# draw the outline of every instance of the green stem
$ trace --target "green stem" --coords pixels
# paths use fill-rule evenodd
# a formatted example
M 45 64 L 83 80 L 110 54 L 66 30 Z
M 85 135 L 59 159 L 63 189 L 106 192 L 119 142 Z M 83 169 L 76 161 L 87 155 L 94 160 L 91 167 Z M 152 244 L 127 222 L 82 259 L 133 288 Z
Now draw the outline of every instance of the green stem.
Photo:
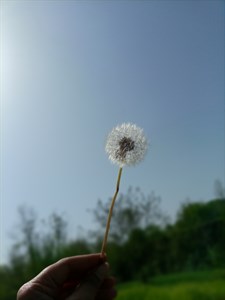
M 103 256 L 106 251 L 106 247 L 108 235 L 110 227 L 110 223 L 112 215 L 113 209 L 116 199 L 117 195 L 119 191 L 120 181 L 122 173 L 122 167 L 120 167 L 117 180 L 116 189 L 116 190 L 112 199 L 110 208 L 107 221 L 105 234 L 104 237 L 101 252 L 101 253 Z

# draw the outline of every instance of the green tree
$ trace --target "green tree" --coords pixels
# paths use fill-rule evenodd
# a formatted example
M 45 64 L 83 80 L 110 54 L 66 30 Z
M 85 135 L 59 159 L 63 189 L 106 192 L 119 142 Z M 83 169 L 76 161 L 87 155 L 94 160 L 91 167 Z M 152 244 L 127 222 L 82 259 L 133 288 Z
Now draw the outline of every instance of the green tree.
M 19 223 L 17 227 L 18 231 L 15 230 L 16 239 L 14 245 L 11 250 L 9 266 L 0 267 L 0 299 L 11 300 L 16 298 L 16 294 L 20 286 L 35 276 L 47 266 L 64 257 L 86 253 L 90 253 L 92 249 L 87 241 L 80 239 L 69 242 L 67 238 L 67 224 L 63 216 L 53 213 L 48 218 L 41 221 L 38 218 L 36 213 L 30 208 L 24 206 L 19 208 Z
M 174 254 L 173 260 L 177 260 L 177 265 L 178 269 L 183 269 L 185 265 L 187 268 L 192 269 L 215 266 L 219 267 L 222 263 L 224 266 L 225 257 L 224 253 L 225 245 L 225 199 L 218 199 L 203 203 L 191 203 L 183 205 L 178 215 L 177 220 L 172 229 L 173 248 Z
M 120 194 L 115 204 L 113 212 L 113 216 L 111 220 L 110 232 L 109 237 L 109 241 L 118 243 L 123 244 L 128 238 L 130 234 L 134 229 L 141 228 L 145 228 L 151 224 L 164 224 L 168 222 L 168 218 L 161 212 L 159 204 L 161 200 L 159 196 L 156 196 L 153 192 L 147 196 L 143 194 L 139 188 L 134 189 L 130 187 L 126 194 Z M 102 200 L 98 200 L 96 208 L 91 211 L 93 213 L 95 222 L 98 224 L 97 230 L 90 233 L 95 236 L 101 240 L 103 236 L 107 220 L 111 200 L 109 197 L 108 201 L 104 202 Z

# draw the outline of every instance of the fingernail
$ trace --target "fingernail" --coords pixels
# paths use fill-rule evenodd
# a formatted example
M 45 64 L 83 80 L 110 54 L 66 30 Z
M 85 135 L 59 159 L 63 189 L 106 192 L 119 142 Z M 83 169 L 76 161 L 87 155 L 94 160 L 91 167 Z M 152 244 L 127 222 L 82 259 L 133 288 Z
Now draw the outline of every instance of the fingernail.
M 96 271 L 96 273 L 99 275 L 97 276 L 104 277 L 106 275 L 107 275 L 109 268 L 109 264 L 106 262 L 104 263 L 100 266 L 98 268 Z

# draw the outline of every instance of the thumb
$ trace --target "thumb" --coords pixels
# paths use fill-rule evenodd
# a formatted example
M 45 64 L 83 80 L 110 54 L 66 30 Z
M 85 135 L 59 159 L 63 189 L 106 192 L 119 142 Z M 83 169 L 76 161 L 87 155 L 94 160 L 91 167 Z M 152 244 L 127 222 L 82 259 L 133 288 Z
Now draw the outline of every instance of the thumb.
M 94 300 L 97 293 L 101 285 L 106 277 L 107 277 L 109 269 L 109 265 L 106 261 L 105 263 L 99 266 L 95 271 L 91 272 L 75 291 L 67 300 Z

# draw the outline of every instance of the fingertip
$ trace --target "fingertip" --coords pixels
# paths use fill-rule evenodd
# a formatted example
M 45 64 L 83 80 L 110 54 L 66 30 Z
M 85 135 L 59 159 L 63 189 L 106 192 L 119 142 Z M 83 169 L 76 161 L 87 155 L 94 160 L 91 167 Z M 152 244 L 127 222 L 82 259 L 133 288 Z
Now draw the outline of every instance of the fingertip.
M 96 271 L 96 273 L 99 277 L 100 278 L 103 280 L 106 275 L 107 277 L 107 275 L 109 271 L 109 264 L 106 262 L 105 262 L 101 265 L 100 265 Z

